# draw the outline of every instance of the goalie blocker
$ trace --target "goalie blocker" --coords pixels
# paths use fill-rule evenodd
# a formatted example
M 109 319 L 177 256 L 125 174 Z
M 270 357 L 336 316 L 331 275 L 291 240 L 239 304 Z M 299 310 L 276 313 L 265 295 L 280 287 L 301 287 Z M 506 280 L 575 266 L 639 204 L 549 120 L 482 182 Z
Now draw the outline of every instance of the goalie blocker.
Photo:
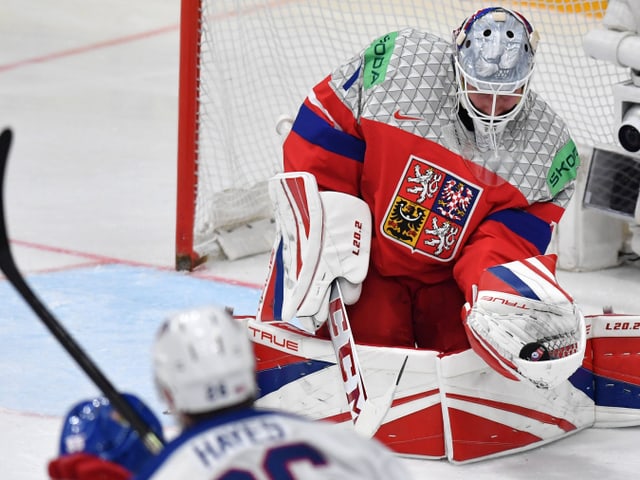
M 346 305 L 355 303 L 359 297 L 361 286 L 368 269 L 371 238 L 371 216 L 369 208 L 363 200 L 347 194 L 336 192 L 319 192 L 314 175 L 304 172 L 276 174 L 269 182 L 269 191 L 276 221 L 276 237 L 271 257 L 269 271 L 258 309 L 257 319 L 286 321 L 310 333 L 315 332 L 327 321 L 329 310 L 330 286 L 335 279 L 339 282 L 343 300 Z

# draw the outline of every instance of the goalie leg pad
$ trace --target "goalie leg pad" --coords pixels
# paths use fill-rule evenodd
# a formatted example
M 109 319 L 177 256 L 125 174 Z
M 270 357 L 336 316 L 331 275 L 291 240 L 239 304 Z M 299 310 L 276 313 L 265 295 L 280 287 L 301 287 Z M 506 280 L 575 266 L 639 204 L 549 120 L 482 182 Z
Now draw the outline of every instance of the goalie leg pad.
M 250 319 L 248 323 L 249 332 L 256 352 L 259 389 L 262 396 L 256 401 L 260 408 L 273 408 L 292 412 L 316 420 L 321 419 L 343 424 L 344 428 L 353 428 L 350 412 L 342 386 L 342 375 L 331 342 L 294 329 L 283 322 L 260 322 Z M 437 370 L 438 352 L 423 350 L 357 345 L 357 352 L 363 366 L 363 374 L 366 378 L 368 398 L 374 403 L 386 395 L 390 386 L 395 385 L 394 401 L 382 418 L 382 423 L 376 433 L 375 438 L 400 455 L 424 458 L 439 459 L 445 456 Z M 399 370 L 404 366 L 404 370 L 398 381 Z
M 593 373 L 594 397 L 596 407 L 596 427 L 620 427 L 640 425 L 640 315 L 631 315 L 606 314 L 588 317 L 590 357 L 585 357 L 584 367 Z
M 472 349 L 460 353 L 446 356 L 441 359 L 439 372 L 443 413 L 445 420 L 445 435 L 448 459 L 454 463 L 468 463 L 528 450 L 565 437 L 592 425 L 594 421 L 593 400 L 568 380 L 551 389 L 540 389 L 528 382 L 513 382 L 484 364 Z

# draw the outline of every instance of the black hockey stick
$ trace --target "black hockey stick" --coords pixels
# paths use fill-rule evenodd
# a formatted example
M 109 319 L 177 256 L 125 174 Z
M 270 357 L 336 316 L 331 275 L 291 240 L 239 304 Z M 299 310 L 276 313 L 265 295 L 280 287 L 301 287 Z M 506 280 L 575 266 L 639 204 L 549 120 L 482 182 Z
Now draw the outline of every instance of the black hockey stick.
M 9 151 L 13 137 L 11 129 L 5 129 L 0 135 L 0 268 L 8 280 L 64 348 L 109 400 L 114 407 L 133 428 L 137 431 L 145 446 L 151 453 L 156 454 L 162 449 L 164 445 L 161 439 L 154 433 L 150 427 L 115 388 L 83 350 L 37 297 L 27 284 L 16 266 L 9 244 L 5 218 L 4 197 L 4 183 Z

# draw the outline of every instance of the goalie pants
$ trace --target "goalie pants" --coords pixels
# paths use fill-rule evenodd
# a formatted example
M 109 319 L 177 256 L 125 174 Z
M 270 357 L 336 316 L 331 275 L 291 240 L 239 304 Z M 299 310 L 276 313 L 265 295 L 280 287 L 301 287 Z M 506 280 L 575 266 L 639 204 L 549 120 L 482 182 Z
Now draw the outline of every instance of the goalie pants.
M 356 342 L 376 345 L 399 346 L 413 346 L 444 352 L 451 352 L 468 349 L 469 345 L 461 318 L 461 310 L 465 300 L 462 293 L 453 279 L 432 285 L 427 285 L 406 277 L 382 277 L 371 263 L 366 279 L 363 284 L 360 299 L 354 304 L 346 307 Z

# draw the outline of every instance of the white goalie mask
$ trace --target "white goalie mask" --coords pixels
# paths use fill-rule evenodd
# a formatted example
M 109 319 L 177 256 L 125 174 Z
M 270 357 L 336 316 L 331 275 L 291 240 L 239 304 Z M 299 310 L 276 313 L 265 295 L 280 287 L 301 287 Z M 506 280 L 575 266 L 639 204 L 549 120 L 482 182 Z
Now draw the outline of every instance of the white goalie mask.
M 539 35 L 524 17 L 517 12 L 500 7 L 490 7 L 478 11 L 464 21 L 460 27 L 453 32 L 456 51 L 454 59 L 458 88 L 459 100 L 473 121 L 475 130 L 495 137 L 504 129 L 509 120 L 514 119 L 524 106 L 530 78 L 534 68 L 534 57 Z M 469 94 L 484 94 L 482 106 L 475 105 L 470 98 Z
M 158 330 L 152 350 L 153 367 L 156 386 L 163 398 L 168 401 L 170 409 L 193 414 L 208 412 L 235 405 L 255 397 L 257 391 L 254 354 L 244 323 L 234 319 L 224 308 L 213 306 L 181 312 L 168 318 Z

